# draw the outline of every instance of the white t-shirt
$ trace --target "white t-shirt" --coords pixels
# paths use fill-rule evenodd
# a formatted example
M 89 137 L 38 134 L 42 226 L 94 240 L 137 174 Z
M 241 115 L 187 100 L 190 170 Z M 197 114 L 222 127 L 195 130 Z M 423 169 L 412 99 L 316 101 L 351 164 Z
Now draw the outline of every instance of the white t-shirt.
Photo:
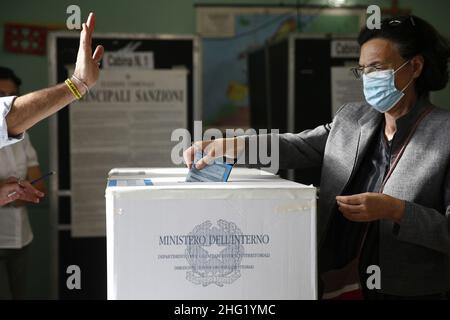
M 13 102 L 16 97 L 14 96 L 9 96 L 5 97 L 0 97 L 0 149 L 6 146 L 17 142 L 22 140 L 23 138 L 23 134 L 20 135 L 16 137 L 10 137 L 8 134 L 6 119 L 5 119 L 11 108 Z
M 0 207 L 0 248 L 21 248 L 32 242 L 33 236 L 26 207 L 22 207 L 16 208 L 8 206 Z M 26 133 L 22 141 L 0 149 L 0 182 L 10 177 L 16 177 L 22 179 L 26 179 L 29 167 L 39 166 L 36 152 L 31 143 Z

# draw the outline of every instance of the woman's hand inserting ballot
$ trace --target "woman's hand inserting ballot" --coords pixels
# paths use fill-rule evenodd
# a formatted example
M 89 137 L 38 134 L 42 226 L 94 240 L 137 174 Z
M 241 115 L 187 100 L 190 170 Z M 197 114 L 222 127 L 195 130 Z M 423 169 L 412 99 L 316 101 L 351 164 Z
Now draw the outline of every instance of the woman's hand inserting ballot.
M 184 152 L 183 155 L 184 160 L 188 168 L 191 168 L 195 158 L 195 153 L 202 150 L 203 156 L 200 160 L 195 163 L 195 166 L 198 170 L 203 168 L 214 161 L 215 159 L 225 157 L 231 159 L 236 159 L 241 153 L 245 147 L 245 140 L 241 137 L 237 137 L 233 138 L 229 138 L 194 142 L 193 145 Z
M 38 203 L 43 196 L 44 198 L 44 194 L 32 186 L 28 181 L 20 180 L 14 177 L 10 177 L 0 184 L 0 207 L 16 200 L 21 200 L 29 202 Z

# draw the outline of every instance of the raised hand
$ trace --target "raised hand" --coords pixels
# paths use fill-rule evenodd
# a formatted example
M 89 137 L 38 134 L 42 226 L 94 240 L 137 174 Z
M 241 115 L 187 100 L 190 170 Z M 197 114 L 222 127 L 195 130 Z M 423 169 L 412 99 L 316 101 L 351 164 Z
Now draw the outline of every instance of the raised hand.
M 99 64 L 104 52 L 104 48 L 100 45 L 96 47 L 94 53 L 92 53 L 92 35 L 94 31 L 95 25 L 95 14 L 91 12 L 88 17 L 87 22 L 82 24 L 82 30 L 80 34 L 80 41 L 74 75 L 83 82 L 90 88 L 94 86 L 99 77 Z

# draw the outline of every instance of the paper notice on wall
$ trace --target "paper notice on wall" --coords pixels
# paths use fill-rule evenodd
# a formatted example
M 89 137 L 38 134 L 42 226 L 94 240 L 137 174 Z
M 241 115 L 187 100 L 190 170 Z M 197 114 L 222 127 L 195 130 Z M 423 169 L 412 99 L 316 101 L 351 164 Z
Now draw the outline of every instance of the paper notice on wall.
M 203 37 L 217 38 L 232 37 L 235 35 L 235 15 L 228 10 L 218 9 L 214 10 L 210 10 L 203 8 L 197 8 L 197 30 L 199 34 Z
M 104 197 L 105 179 L 111 169 L 117 167 L 172 167 L 171 150 L 179 141 L 171 142 L 172 131 L 178 128 L 187 128 L 187 70 L 145 70 L 109 69 L 102 71 L 100 79 L 89 95 L 70 107 L 70 129 L 72 214 L 72 235 L 76 237 L 97 236 L 105 236 L 105 201 Z
M 365 101 L 363 93 L 363 87 L 362 80 L 356 79 L 352 72 L 350 71 L 350 67 L 344 66 L 346 67 L 331 67 L 331 77 L 332 99 L 332 111 L 333 117 L 341 106 L 348 103 L 353 102 Z

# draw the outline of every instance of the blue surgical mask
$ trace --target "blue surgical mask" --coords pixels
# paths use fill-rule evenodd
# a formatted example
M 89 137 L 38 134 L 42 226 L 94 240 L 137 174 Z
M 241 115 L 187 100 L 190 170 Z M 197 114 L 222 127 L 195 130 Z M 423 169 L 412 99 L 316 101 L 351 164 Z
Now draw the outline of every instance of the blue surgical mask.
M 390 69 L 371 72 L 369 75 L 363 74 L 363 79 L 364 93 L 366 100 L 373 108 L 382 113 L 386 112 L 393 108 L 402 98 L 404 96 L 404 92 L 411 83 L 413 79 L 400 91 L 395 87 L 395 73 L 406 65 L 409 61 L 406 62 L 396 70 Z

